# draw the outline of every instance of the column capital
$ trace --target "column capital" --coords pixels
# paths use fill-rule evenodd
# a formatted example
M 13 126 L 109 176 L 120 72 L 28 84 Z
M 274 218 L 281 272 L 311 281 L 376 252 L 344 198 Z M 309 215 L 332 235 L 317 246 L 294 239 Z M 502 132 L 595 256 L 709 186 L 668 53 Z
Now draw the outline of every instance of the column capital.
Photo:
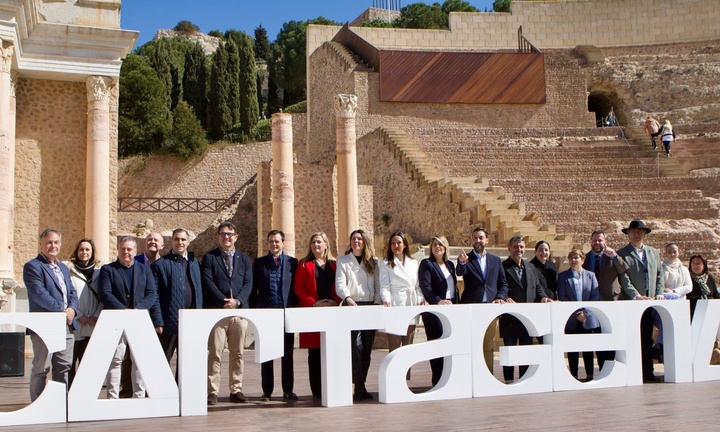
M 344 94 L 338 94 L 334 100 L 334 105 L 336 117 L 341 118 L 355 118 L 355 116 L 358 104 L 358 98 L 356 95 Z
M 0 72 L 5 73 L 10 73 L 12 65 L 12 60 L 14 53 L 14 46 L 10 45 L 4 46 L 6 45 L 0 42 Z
M 97 76 L 92 76 L 87 79 L 87 92 L 88 102 L 109 102 L 112 82 L 112 78 Z

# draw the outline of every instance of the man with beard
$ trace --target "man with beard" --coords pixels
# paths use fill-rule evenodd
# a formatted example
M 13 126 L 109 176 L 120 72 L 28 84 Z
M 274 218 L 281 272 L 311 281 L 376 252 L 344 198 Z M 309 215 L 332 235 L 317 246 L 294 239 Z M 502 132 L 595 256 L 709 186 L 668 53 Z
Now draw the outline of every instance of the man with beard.
M 594 273 L 598 282 L 600 294 L 603 301 L 611 301 L 618 300 L 622 292 L 619 277 L 629 269 L 628 265 L 612 248 L 607 245 L 605 232 L 601 230 L 595 230 L 591 236 L 591 251 L 586 254 L 586 259 L 583 264 L 583 268 Z M 597 353 L 598 365 L 601 370 L 605 361 L 612 361 L 615 357 L 615 351 L 603 351 Z
M 489 241 L 485 227 L 476 227 L 473 231 L 472 236 L 473 250 L 467 255 L 463 249 L 458 258 L 456 269 L 456 274 L 463 277 L 464 285 L 464 290 L 460 298 L 460 303 L 506 303 L 508 287 L 504 270 L 500 258 L 486 252 L 485 248 Z M 493 372 L 493 355 L 494 339 L 498 320 L 496 319 L 490 325 L 486 331 L 483 342 L 483 352 L 486 364 L 491 373 Z

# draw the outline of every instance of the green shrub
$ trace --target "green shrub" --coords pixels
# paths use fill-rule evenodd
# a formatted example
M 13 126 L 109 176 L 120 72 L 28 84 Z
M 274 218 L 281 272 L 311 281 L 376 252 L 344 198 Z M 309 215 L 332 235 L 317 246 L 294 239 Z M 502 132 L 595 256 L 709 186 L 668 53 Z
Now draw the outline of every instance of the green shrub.
M 270 118 L 265 120 L 260 120 L 255 126 L 252 130 L 252 137 L 254 141 L 270 141 L 272 138 L 272 123 Z
M 302 113 L 306 113 L 307 111 L 307 101 L 302 101 L 295 104 L 291 105 L 287 107 L 282 111 L 285 113 L 289 113 L 293 114 Z
M 173 113 L 173 123 L 172 128 L 162 147 L 170 152 L 186 159 L 194 155 L 199 155 L 203 154 L 207 146 L 206 134 L 199 121 L 195 116 L 194 111 L 186 101 L 180 101 Z

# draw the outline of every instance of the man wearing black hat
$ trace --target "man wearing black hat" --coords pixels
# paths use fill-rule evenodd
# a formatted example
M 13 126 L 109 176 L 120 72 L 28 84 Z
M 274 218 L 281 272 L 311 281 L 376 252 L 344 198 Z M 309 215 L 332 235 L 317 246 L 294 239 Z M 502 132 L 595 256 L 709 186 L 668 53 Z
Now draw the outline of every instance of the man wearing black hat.
M 663 270 L 658 250 L 643 244 L 644 236 L 651 232 L 640 219 L 630 222 L 629 227 L 622 230 L 630 238 L 630 244 L 616 252 L 628 265 L 629 269 L 618 277 L 623 291 L 621 295 L 622 299 L 649 300 L 663 300 L 664 282 Z M 650 308 L 641 316 L 641 343 L 643 374 L 643 381 L 648 382 L 655 382 L 656 378 L 653 372 L 652 351 L 653 339 L 652 341 L 654 309 Z

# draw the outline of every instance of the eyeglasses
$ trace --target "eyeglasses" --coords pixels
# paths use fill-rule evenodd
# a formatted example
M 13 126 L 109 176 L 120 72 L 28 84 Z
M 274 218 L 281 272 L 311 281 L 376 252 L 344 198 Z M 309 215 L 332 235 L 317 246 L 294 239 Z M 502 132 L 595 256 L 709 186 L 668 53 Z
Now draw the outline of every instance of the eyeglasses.
M 220 232 L 218 235 L 221 237 L 232 237 L 236 235 L 236 233 L 232 232 Z

